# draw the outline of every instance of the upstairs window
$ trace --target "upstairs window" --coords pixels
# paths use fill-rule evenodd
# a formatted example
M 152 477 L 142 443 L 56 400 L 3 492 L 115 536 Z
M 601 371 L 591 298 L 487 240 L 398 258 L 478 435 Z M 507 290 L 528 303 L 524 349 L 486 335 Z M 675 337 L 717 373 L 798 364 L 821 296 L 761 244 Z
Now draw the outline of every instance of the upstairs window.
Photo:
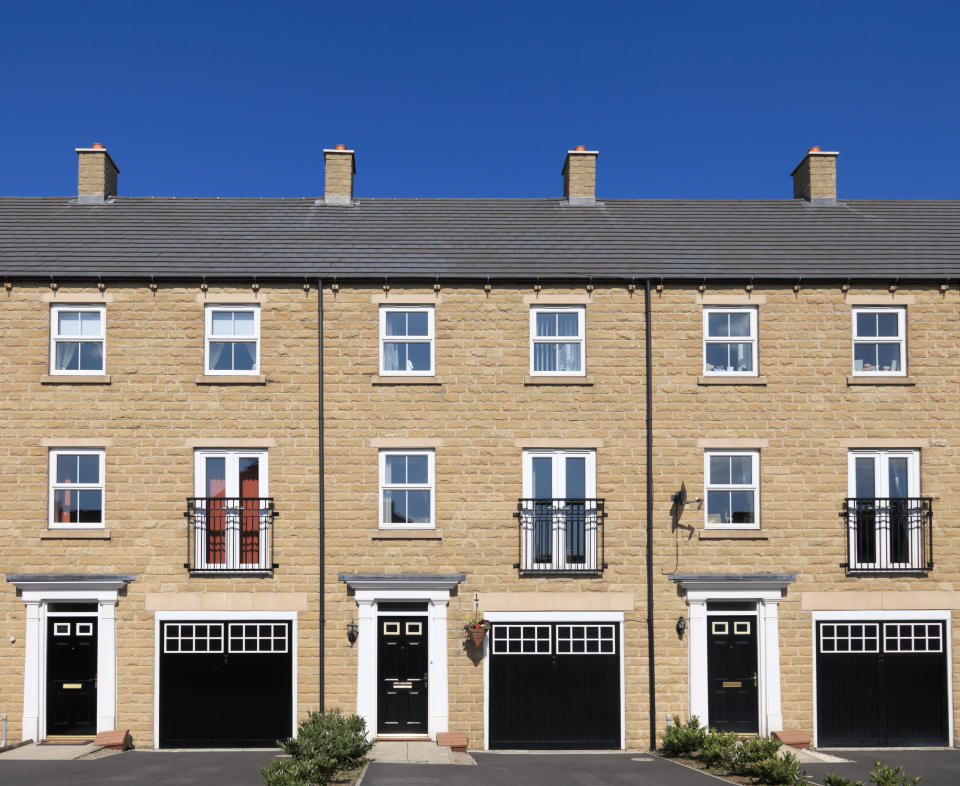
M 50 501 L 49 528 L 87 528 L 104 526 L 104 450 L 69 450 L 55 450 L 50 452 Z
M 381 307 L 380 312 L 380 374 L 387 375 L 433 376 L 434 372 L 434 309 L 430 306 L 416 306 L 414 307 Z
M 547 308 L 535 307 L 531 309 L 531 375 L 585 375 L 585 308 L 581 307 L 559 307 Z
M 704 375 L 724 375 L 757 376 L 757 308 L 711 307 L 704 309 L 703 317 L 704 345 Z
M 380 526 L 384 528 L 434 528 L 434 452 L 430 450 L 385 450 L 380 452 Z
M 760 528 L 759 506 L 759 451 L 709 451 L 705 453 L 706 528 Z
M 51 310 L 51 374 L 66 375 L 104 374 L 105 336 L 105 308 L 101 306 L 53 306 Z
M 866 376 L 873 375 L 906 375 L 905 308 L 853 308 L 853 374 Z
M 259 374 L 259 337 L 260 333 L 259 306 L 232 307 L 208 306 L 205 311 L 205 373 L 215 375 L 244 374 Z

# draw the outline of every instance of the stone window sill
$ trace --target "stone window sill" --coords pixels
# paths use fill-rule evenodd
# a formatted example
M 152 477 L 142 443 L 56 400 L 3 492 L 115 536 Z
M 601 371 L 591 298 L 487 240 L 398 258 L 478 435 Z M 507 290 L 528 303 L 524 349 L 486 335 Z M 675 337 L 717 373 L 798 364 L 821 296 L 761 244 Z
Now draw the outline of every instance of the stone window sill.
M 111 376 L 107 375 L 45 375 L 41 377 L 41 384 L 48 385 L 65 385 L 73 384 L 90 385 L 110 385 L 112 381 Z
M 698 536 L 700 540 L 768 540 L 770 535 L 759 529 L 702 529 L 698 531 Z
M 41 540 L 107 540 L 111 540 L 111 531 L 103 529 L 48 529 L 41 532 L 40 536 Z
M 910 376 L 891 376 L 887 377 L 881 376 L 861 376 L 847 375 L 846 380 L 847 385 L 894 385 L 911 386 L 916 384 L 915 378 Z
M 723 377 L 725 376 L 697 376 L 697 384 L 702 386 L 719 385 L 756 385 L 763 386 L 767 385 L 768 380 L 766 376 L 747 377 L 739 376 Z
M 543 385 L 570 385 L 591 386 L 595 384 L 594 376 L 525 376 L 523 381 L 524 385 L 530 386 Z
M 423 529 L 398 529 L 394 530 L 384 529 L 380 529 L 372 532 L 370 535 L 370 540 L 442 540 L 443 536 L 441 530 Z
M 201 385 L 265 385 L 268 381 L 266 375 L 201 375 L 196 377 L 196 384 Z
M 375 385 L 432 385 L 439 386 L 443 384 L 441 378 L 433 376 L 417 376 L 395 375 L 373 375 L 370 382 Z

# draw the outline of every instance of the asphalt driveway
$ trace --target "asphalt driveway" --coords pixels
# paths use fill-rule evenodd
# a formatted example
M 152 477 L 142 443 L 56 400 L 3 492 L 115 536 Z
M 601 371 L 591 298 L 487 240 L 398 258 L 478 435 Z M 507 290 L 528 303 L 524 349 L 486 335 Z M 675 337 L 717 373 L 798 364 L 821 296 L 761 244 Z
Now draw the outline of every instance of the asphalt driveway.
M 925 750 L 915 749 L 907 750 L 885 749 L 881 750 L 836 750 L 824 751 L 836 756 L 851 760 L 851 764 L 803 764 L 810 781 L 822 786 L 825 773 L 834 773 L 854 781 L 870 784 L 870 776 L 876 760 L 890 767 L 901 766 L 908 777 L 922 776 L 921 786 L 957 786 L 960 782 L 960 750 L 953 749 L 937 750 Z

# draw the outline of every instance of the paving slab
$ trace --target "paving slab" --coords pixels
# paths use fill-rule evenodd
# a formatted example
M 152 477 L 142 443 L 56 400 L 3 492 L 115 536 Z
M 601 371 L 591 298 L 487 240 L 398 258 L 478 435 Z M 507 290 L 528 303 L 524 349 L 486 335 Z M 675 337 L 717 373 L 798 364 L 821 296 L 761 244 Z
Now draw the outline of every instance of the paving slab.
M 381 740 L 376 743 L 368 755 L 369 760 L 382 763 L 421 764 L 456 764 L 457 762 L 450 748 L 443 746 L 438 746 L 434 741 L 391 741 Z
M 102 746 L 91 743 L 82 745 L 72 744 L 59 745 L 55 744 L 41 744 L 32 743 L 0 753 L 0 761 L 14 760 L 49 761 L 65 761 L 74 760 L 100 749 Z

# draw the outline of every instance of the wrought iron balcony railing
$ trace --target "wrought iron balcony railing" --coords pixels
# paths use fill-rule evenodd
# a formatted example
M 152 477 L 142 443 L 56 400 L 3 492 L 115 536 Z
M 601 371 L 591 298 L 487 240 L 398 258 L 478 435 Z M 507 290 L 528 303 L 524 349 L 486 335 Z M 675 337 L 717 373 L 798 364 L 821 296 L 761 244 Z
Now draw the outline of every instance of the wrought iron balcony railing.
M 219 574 L 270 574 L 276 566 L 273 562 L 273 521 L 276 515 L 273 499 L 248 497 L 230 498 L 188 498 L 186 515 L 188 522 L 188 560 L 184 566 L 194 575 Z
M 908 498 L 847 498 L 843 509 L 839 515 L 845 519 L 847 562 L 842 564 L 848 575 L 888 573 L 923 573 L 933 569 L 932 528 L 932 497 L 912 497 Z
M 601 576 L 607 565 L 604 559 L 604 500 L 577 498 L 524 498 L 519 500 L 515 516 L 519 521 L 519 561 L 515 564 L 520 576 L 555 575 Z

